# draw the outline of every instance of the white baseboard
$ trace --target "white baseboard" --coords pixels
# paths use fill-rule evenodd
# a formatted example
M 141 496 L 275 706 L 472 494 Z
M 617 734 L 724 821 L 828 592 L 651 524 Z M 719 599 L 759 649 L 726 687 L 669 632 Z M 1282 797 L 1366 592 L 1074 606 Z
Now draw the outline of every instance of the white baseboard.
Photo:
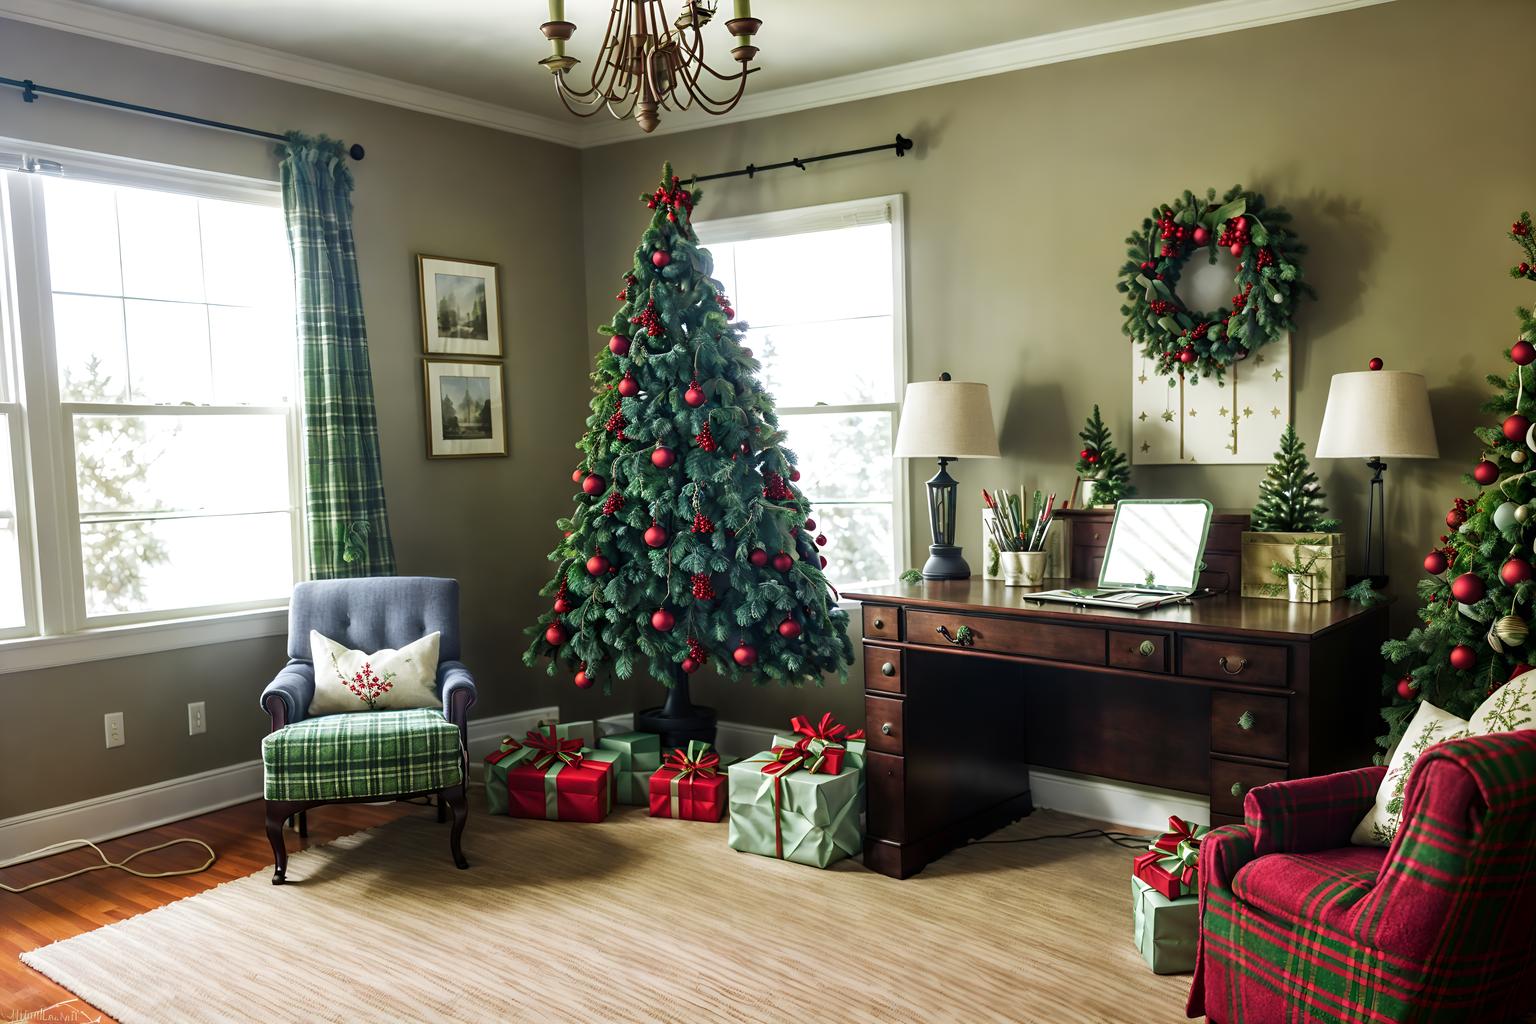
M 1205 824 L 1210 822 L 1209 800 L 1199 795 L 1166 790 L 1032 766 L 1030 772 L 1031 794 L 1035 808 L 1053 810 L 1152 832 L 1164 832 L 1170 815 L 1176 815 L 1191 822 Z

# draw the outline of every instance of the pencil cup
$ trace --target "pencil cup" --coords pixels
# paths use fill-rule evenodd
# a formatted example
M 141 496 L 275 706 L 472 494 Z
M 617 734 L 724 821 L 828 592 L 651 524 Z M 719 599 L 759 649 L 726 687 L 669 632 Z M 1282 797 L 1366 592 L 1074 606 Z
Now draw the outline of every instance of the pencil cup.
M 1039 586 L 1043 580 L 1047 552 L 1039 551 L 1020 552 L 1016 551 L 1001 552 L 1001 558 L 1005 586 Z

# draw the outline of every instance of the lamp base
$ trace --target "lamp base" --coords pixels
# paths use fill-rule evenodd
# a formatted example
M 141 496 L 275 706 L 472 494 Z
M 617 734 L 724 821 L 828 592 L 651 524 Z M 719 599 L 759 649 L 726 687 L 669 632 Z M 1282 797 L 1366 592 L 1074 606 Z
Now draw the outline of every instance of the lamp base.
M 930 556 L 922 569 L 922 578 L 933 580 L 949 580 L 968 579 L 971 575 L 970 567 L 961 555 L 962 546 L 934 544 L 929 547 Z

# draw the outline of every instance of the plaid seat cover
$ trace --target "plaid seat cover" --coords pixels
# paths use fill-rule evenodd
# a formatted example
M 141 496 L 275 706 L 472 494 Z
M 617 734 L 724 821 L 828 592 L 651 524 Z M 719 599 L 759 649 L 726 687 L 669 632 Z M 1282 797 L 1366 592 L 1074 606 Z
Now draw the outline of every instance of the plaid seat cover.
M 1301 862 L 1295 853 L 1344 846 L 1350 829 L 1371 803 L 1380 768 L 1263 787 L 1250 793 L 1245 808 L 1247 824 L 1216 829 L 1202 843 L 1200 873 L 1202 935 L 1188 1009 L 1191 1018 L 1207 1014 L 1212 1024 L 1417 1024 L 1509 1020 L 1530 1009 L 1536 996 L 1536 960 L 1529 944 L 1536 925 L 1536 730 L 1466 738 L 1432 747 L 1412 769 L 1401 826 L 1368 892 L 1360 889 L 1359 865 L 1341 857 L 1331 882 L 1322 871 L 1298 872 L 1285 914 L 1277 911 L 1283 895 L 1275 887 L 1245 882 L 1244 874 L 1260 864 L 1256 850 Z M 1286 808 L 1299 812 L 1281 825 L 1275 812 Z
M 1370 894 L 1376 882 L 1386 851 L 1378 847 L 1346 847 L 1338 849 L 1302 854 L 1283 853 L 1257 858 L 1242 868 L 1234 877 L 1230 888 L 1238 900 L 1258 911 L 1274 917 L 1316 920 L 1339 928 L 1358 902 Z
M 309 802 L 392 796 L 439 790 L 463 782 L 463 758 L 459 730 L 436 709 L 407 710 L 337 714 L 306 719 L 269 734 L 263 741 L 264 793 L 267 800 Z

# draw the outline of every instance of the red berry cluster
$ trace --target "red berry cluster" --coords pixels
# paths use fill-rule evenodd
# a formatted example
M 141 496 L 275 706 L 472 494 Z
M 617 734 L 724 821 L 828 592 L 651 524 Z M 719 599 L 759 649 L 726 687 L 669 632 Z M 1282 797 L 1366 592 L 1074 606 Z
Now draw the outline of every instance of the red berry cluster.
M 1090 448 L 1085 448 L 1080 451 L 1079 455 L 1081 460 L 1089 464 L 1096 464 L 1099 460 L 1099 454 L 1094 450 Z
M 1156 220 L 1162 242 L 1159 252 L 1160 257 L 1179 257 L 1188 246 L 1191 232 L 1188 227 L 1176 224 L 1172 210 L 1166 206 Z
M 1523 220 L 1513 223 L 1510 229 L 1511 233 L 1519 237 L 1526 237 L 1530 232 L 1530 226 Z
M 1210 325 L 1205 322 L 1201 322 L 1191 329 L 1184 330 L 1183 336 L 1192 340 L 1198 340 L 1204 338 L 1208 331 Z
M 1217 240 L 1218 245 L 1229 249 L 1234 256 L 1239 255 L 1243 249 L 1247 247 L 1250 240 L 1248 219 L 1242 215 L 1228 220 L 1224 223 L 1223 230 Z
M 770 500 L 791 500 L 795 497 L 781 475 L 775 472 L 770 472 L 766 474 L 767 483 L 763 492 L 764 496 Z
M 1245 307 L 1253 286 L 1251 282 L 1246 285 L 1241 293 L 1233 296 L 1230 304 L 1234 315 L 1241 312 Z
M 1522 261 L 1516 266 L 1511 268 L 1510 273 L 1511 277 L 1532 278 L 1536 278 L 1536 273 L 1528 262 Z
M 691 591 L 694 598 L 700 601 L 712 600 L 716 596 L 709 575 L 701 573 L 694 573 L 691 578 Z
M 735 313 L 729 298 L 725 293 L 721 292 L 717 294 L 717 301 L 724 315 L 729 319 L 734 319 Z
M 1459 497 L 1454 500 L 1452 509 L 1447 513 L 1446 522 L 1448 526 L 1454 529 L 1459 527 L 1469 519 L 1473 504 L 1469 499 Z
M 660 317 L 655 308 L 655 299 L 650 299 L 647 304 L 646 308 L 636 315 L 630 318 L 630 322 L 637 324 L 644 328 L 649 336 L 654 337 L 662 335 L 663 327 Z
M 626 439 L 623 431 L 627 424 L 627 420 L 620 411 L 615 411 L 607 420 L 605 424 L 605 428 L 607 432 L 617 435 L 618 439 L 622 440 Z
M 676 211 L 681 210 L 691 214 L 693 203 L 692 191 L 680 187 L 680 178 L 675 175 L 671 179 L 670 188 L 664 185 L 658 187 L 647 202 L 648 209 L 662 208 L 668 211 L 667 219 L 672 222 L 676 222 Z
M 690 636 L 686 641 L 689 652 L 689 657 L 700 664 L 708 660 L 708 652 L 702 644 L 694 637 Z
M 1258 250 L 1256 261 L 1257 268 L 1261 270 L 1275 263 L 1275 258 L 1271 250 L 1266 247 Z
M 602 513 L 611 516 L 617 513 L 623 506 L 625 498 L 618 492 L 614 491 L 607 496 L 602 507 Z
M 1168 315 L 1176 311 L 1176 307 L 1174 303 L 1170 301 L 1161 299 L 1153 299 L 1148 301 L 1148 307 L 1153 314 L 1160 316 Z
M 632 274 L 627 274 L 624 276 L 625 286 L 620 292 L 615 295 L 615 299 L 619 301 L 626 301 L 629 297 L 629 291 L 637 282 L 637 278 Z
M 713 532 L 715 528 L 713 522 L 701 512 L 696 511 L 693 521 L 691 531 L 696 534 L 709 534 Z
M 719 446 L 713 437 L 709 423 L 707 421 L 701 431 L 695 436 L 694 441 L 697 447 L 706 452 L 713 452 L 717 450 Z

